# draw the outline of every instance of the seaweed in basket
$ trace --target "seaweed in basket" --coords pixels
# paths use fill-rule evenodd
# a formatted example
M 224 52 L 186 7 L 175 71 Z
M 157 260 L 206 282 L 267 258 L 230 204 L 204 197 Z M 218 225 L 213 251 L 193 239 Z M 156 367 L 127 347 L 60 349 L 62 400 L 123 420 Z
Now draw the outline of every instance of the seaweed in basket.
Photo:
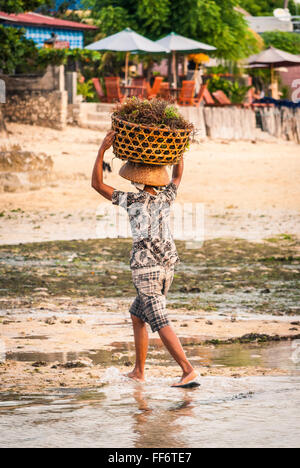
M 144 100 L 134 97 L 128 99 L 122 104 L 117 106 L 113 115 L 118 118 L 128 122 L 145 125 L 151 127 L 155 127 L 171 129 L 171 130 L 186 129 L 194 130 L 193 124 L 184 119 L 184 118 L 176 107 L 167 101 L 159 99 L 148 100 Z

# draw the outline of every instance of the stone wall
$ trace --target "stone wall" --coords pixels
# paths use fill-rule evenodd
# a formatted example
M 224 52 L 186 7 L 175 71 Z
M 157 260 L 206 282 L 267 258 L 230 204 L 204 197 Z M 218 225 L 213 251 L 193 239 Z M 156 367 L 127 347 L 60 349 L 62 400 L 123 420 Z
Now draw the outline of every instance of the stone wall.
M 68 97 L 66 91 L 8 91 L 6 101 L 2 108 L 4 116 L 7 121 L 23 123 L 23 124 L 36 125 L 62 130 L 66 127 L 67 121 L 67 105 Z
M 15 145 L 11 147 L 0 147 L 0 192 L 21 192 L 31 190 L 37 190 L 50 181 L 53 180 L 53 161 L 51 157 L 43 153 L 35 153 L 27 151 L 23 151 L 20 146 Z
M 67 121 L 68 94 L 65 90 L 65 78 L 63 66 L 55 67 L 50 66 L 44 75 L 34 75 L 10 76 L 0 75 L 0 79 L 4 81 L 6 86 L 6 103 L 1 106 L 4 117 L 7 121 L 17 122 L 26 124 L 43 126 L 61 130 L 65 128 Z

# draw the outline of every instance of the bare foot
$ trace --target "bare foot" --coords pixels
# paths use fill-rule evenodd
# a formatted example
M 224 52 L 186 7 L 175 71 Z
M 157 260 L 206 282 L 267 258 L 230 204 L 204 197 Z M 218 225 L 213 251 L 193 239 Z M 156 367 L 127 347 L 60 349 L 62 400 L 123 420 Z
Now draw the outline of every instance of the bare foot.
M 171 386 L 173 387 L 179 387 L 187 384 L 193 381 L 198 377 L 198 373 L 194 370 L 189 373 L 183 373 L 182 377 L 179 383 L 176 383 Z
M 134 371 L 131 372 L 127 374 L 124 374 L 125 376 L 134 380 L 138 382 L 144 383 L 145 382 L 144 377 Z

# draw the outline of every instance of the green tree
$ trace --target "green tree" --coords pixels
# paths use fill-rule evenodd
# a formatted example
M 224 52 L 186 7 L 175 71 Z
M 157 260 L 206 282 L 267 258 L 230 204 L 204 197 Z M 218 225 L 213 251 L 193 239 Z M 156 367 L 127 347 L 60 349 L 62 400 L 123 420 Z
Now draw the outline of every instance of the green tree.
M 91 9 L 91 13 L 104 36 L 117 32 L 129 26 L 144 35 L 155 40 L 172 31 L 214 45 L 217 49 L 216 55 L 225 59 L 238 60 L 258 51 L 257 39 L 251 32 L 243 15 L 233 8 L 240 4 L 238 0 L 192 0 L 185 0 L 184 5 L 182 0 L 88 0 L 84 0 L 85 6 Z
M 20 13 L 26 11 L 33 11 L 37 9 L 39 7 L 43 5 L 51 3 L 50 2 L 50 0 L 0 0 L 0 11 L 1 11 L 9 13 Z
M 136 5 L 137 5 L 136 14 L 136 21 L 139 25 L 139 29 L 141 33 L 154 40 L 157 39 L 165 33 L 166 29 L 166 25 L 168 24 L 170 12 L 170 7 L 172 3 L 172 0 L 137 0 Z
M 116 33 L 125 28 L 130 27 L 140 33 L 145 34 L 150 38 L 157 39 L 160 35 L 164 33 L 165 28 L 164 23 L 168 21 L 169 13 L 170 0 L 137 0 L 133 1 L 129 0 L 119 0 L 115 1 L 103 0 L 83 0 L 83 4 L 92 10 L 92 15 L 96 24 L 100 29 L 104 36 Z
M 19 65 L 28 59 L 32 60 L 37 57 L 38 52 L 33 41 L 29 40 L 25 38 L 22 30 L 11 27 L 6 28 L 0 26 L 0 42 L 1 46 L 0 61 L 0 70 L 5 74 L 12 74 L 16 69 Z
M 13 73 L 16 67 L 27 58 L 31 58 L 37 54 L 36 48 L 33 42 L 26 39 L 22 30 L 11 27 L 5 27 L 0 24 L 0 41 L 1 45 L 0 64 L 0 68 L 3 73 Z M 33 10 L 45 3 L 43 0 L 0 0 L 0 10 L 9 13 L 18 13 Z
M 129 26 L 134 27 L 135 25 L 133 20 L 130 16 L 127 10 L 121 7 L 117 6 L 116 7 L 110 6 L 106 6 L 97 11 L 93 11 L 94 23 L 98 26 L 100 30 L 100 35 L 96 38 L 101 38 L 118 32 L 124 29 Z
M 238 4 L 237 0 L 205 0 L 187 0 L 187 8 L 182 9 L 182 2 L 179 0 L 172 0 L 171 13 L 171 26 L 173 30 L 187 36 L 207 43 L 213 45 L 217 48 L 215 55 L 222 58 L 232 60 L 237 60 L 248 56 L 254 53 L 258 50 L 257 40 L 250 30 L 244 16 L 234 9 Z
M 284 8 L 285 4 L 284 0 L 239 0 L 240 7 L 241 6 L 252 15 L 255 16 L 269 16 L 273 14 L 274 9 L 279 8 Z M 290 10 L 292 14 L 296 14 L 296 6 L 293 0 L 290 0 L 288 5 Z
M 272 46 L 285 51 L 296 55 L 300 55 L 300 35 L 296 33 L 284 32 L 274 31 L 276 32 L 266 32 L 262 34 L 262 36 L 267 47 Z

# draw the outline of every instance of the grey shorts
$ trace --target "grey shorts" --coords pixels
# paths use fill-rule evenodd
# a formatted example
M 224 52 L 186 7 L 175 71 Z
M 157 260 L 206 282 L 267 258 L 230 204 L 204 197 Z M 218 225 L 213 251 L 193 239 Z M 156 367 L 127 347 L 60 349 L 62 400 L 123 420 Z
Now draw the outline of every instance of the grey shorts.
M 154 267 L 150 267 L 137 269 L 132 271 L 133 282 L 138 294 L 130 309 L 131 314 L 150 324 L 152 332 L 158 331 L 162 328 L 170 324 L 166 311 L 166 296 L 172 283 L 174 276 L 174 269 L 166 269 L 163 267 L 158 266 Z

